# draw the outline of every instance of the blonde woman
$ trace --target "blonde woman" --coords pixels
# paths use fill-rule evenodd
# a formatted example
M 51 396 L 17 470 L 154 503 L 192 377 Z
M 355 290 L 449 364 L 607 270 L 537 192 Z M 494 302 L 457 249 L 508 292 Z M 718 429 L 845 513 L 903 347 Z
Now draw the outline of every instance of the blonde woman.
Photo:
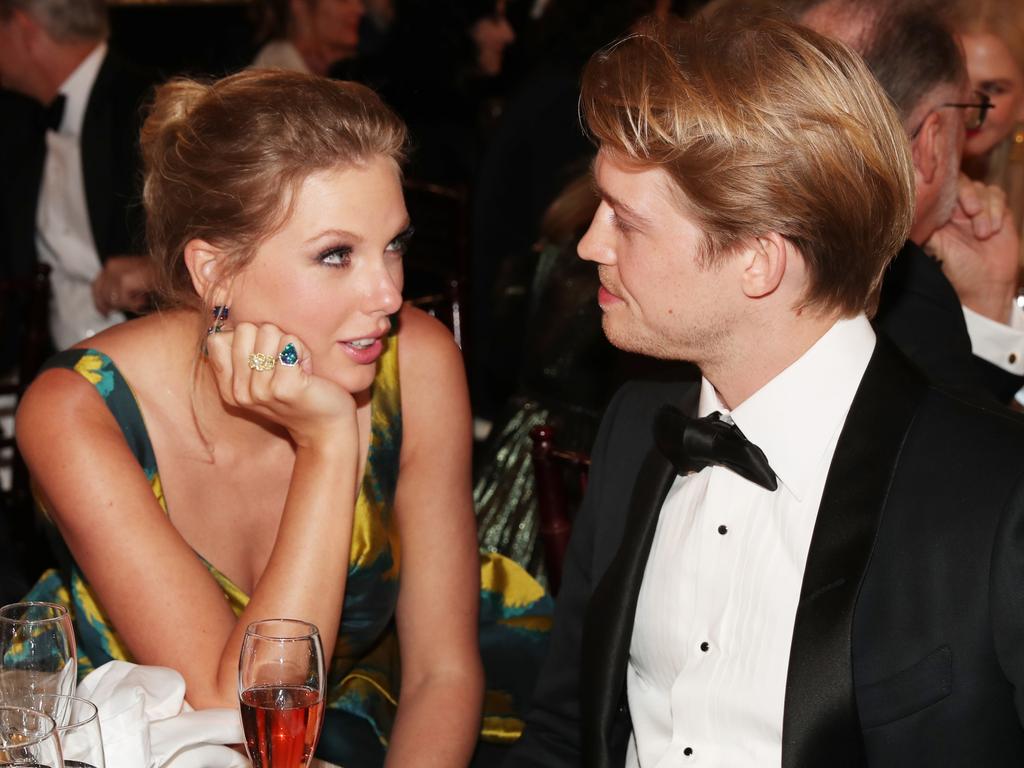
M 18 439 L 44 502 L 66 546 L 64 571 L 46 574 L 31 597 L 68 600 L 75 615 L 83 671 L 115 657 L 174 668 L 185 677 L 188 701 L 196 708 L 235 705 L 239 648 L 246 627 L 252 621 L 288 615 L 318 625 L 328 659 L 327 716 L 318 756 L 347 767 L 388 766 L 464 765 L 479 734 L 483 683 L 477 633 L 480 575 L 470 495 L 470 419 L 459 351 L 443 326 L 402 303 L 402 255 L 411 231 L 399 180 L 406 128 L 371 90 L 298 73 L 253 70 L 210 85 L 181 80 L 162 87 L 143 130 L 148 244 L 160 275 L 161 311 L 105 332 L 54 358 L 26 395 L 18 415 Z M 513 598 L 522 614 L 545 600 L 513 566 L 491 559 L 487 575 L 519 588 Z M 484 589 L 490 607 L 506 604 L 501 591 Z

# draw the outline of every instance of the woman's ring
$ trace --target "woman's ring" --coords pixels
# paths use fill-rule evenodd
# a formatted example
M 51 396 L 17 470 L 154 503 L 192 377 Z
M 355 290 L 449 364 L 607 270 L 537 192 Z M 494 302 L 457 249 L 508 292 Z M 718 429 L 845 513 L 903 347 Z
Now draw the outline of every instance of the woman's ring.
M 258 352 L 249 354 L 247 361 L 249 368 L 255 371 L 270 371 L 274 369 L 277 361 L 275 356 Z
M 278 356 L 281 364 L 287 367 L 293 367 L 297 365 L 299 361 L 299 358 L 297 350 L 294 344 L 290 342 L 281 350 Z

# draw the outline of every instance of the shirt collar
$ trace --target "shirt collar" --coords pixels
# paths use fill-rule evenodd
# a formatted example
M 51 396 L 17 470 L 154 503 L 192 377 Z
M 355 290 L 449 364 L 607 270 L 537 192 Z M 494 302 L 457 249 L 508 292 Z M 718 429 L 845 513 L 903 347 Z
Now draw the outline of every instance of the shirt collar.
M 64 112 L 60 132 L 67 135 L 80 136 L 89 97 L 108 49 L 106 42 L 101 42 L 95 47 L 61 85 L 58 90 L 66 99 Z
M 802 500 L 825 454 L 841 429 L 874 349 L 875 335 L 867 318 L 861 314 L 855 318 L 839 320 L 804 354 L 731 412 L 723 406 L 713 386 L 703 378 L 697 416 L 704 416 L 716 410 L 730 416 L 746 437 L 762 450 L 779 479 L 798 500 Z

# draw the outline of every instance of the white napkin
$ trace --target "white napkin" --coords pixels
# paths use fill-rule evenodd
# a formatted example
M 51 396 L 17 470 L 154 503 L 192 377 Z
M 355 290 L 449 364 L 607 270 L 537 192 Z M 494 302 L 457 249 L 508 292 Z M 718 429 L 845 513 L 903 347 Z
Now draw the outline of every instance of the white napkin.
M 111 661 L 91 673 L 79 683 L 76 695 L 93 701 L 98 709 L 107 768 L 251 768 L 248 758 L 223 744 L 242 744 L 244 738 L 238 710 L 229 708 L 194 711 L 185 701 L 185 684 L 181 675 L 173 669 L 153 666 L 142 666 L 120 661 Z

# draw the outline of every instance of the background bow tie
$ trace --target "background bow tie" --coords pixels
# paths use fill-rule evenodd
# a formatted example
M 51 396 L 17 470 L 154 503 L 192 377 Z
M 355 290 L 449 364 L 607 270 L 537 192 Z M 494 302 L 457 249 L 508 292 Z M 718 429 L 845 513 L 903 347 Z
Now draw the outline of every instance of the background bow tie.
M 55 132 L 59 131 L 62 121 L 66 102 L 66 98 L 64 94 L 58 94 L 48 106 L 44 107 L 43 112 L 43 123 L 46 128 Z
M 654 423 L 654 436 L 657 447 L 672 464 L 680 475 L 698 471 L 710 465 L 722 466 L 771 491 L 777 490 L 777 479 L 762 450 L 745 438 L 737 426 L 723 420 L 718 411 L 699 419 L 688 417 L 673 405 L 664 405 L 657 412 Z

